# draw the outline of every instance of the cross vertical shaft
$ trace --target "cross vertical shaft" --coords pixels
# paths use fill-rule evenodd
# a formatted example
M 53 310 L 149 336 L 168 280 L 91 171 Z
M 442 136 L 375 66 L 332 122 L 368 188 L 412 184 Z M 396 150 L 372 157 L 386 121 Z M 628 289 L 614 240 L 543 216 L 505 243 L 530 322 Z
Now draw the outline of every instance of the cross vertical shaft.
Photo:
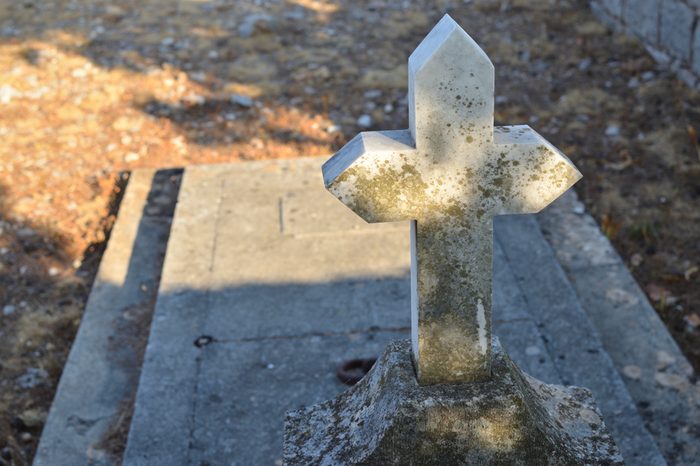
M 467 377 L 471 380 L 484 380 L 490 375 L 491 352 L 491 336 L 492 242 L 482 240 L 492 236 L 492 222 L 488 220 L 475 225 L 465 225 L 466 222 L 411 222 L 412 265 L 411 270 L 412 280 L 416 280 L 420 296 L 412 297 L 412 328 L 418 333 L 412 337 L 414 355 L 421 355 L 416 360 L 416 369 L 420 380 L 426 383 L 441 382 L 461 382 Z M 456 231 L 468 231 L 470 234 L 455 234 Z

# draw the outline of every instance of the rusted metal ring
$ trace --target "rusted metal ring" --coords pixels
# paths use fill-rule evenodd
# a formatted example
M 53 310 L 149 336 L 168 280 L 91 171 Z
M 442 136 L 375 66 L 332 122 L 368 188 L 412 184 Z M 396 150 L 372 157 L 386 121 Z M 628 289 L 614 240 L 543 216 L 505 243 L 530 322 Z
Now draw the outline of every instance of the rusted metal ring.
M 376 361 L 376 358 L 367 358 L 365 359 L 353 359 L 345 361 L 338 365 L 336 369 L 336 375 L 341 382 L 347 385 L 354 385 L 360 381 L 370 370 Z

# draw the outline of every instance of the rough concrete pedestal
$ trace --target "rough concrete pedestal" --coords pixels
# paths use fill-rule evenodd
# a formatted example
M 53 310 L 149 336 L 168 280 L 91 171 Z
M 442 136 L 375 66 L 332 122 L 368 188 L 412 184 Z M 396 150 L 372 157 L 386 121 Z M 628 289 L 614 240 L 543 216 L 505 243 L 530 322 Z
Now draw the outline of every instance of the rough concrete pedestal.
M 409 341 L 392 342 L 370 372 L 361 382 L 333 400 L 287 413 L 284 447 L 284 464 L 289 465 L 515 465 L 622 465 L 622 460 L 589 391 L 581 388 L 545 384 L 521 372 L 494 338 L 492 377 L 487 382 L 419 386 L 416 380 Z

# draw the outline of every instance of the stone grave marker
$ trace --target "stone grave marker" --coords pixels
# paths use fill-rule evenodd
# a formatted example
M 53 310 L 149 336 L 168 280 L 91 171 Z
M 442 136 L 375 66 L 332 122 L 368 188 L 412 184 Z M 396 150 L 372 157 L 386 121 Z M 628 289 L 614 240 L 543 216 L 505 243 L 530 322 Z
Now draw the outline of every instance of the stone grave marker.
M 409 130 L 366 132 L 357 136 L 323 166 L 326 187 L 358 215 L 369 223 L 411 220 L 412 344 L 419 382 L 430 383 L 484 380 L 490 375 L 493 216 L 503 214 L 539 212 L 573 185 L 581 176 L 569 159 L 527 125 L 494 127 L 494 68 L 486 54 L 449 16 L 445 16 L 409 58 Z
M 487 56 L 453 19 L 446 14 L 409 58 L 409 130 L 360 133 L 322 167 L 326 188 L 368 223 L 411 220 L 411 292 L 412 344 L 392 343 L 364 381 L 334 400 L 288 414 L 285 437 L 285 463 L 295 464 L 621 464 L 621 459 L 588 390 L 546 385 L 522 373 L 491 335 L 492 255 L 493 217 L 503 213 L 537 213 L 572 186 L 582 175 L 564 155 L 528 126 L 493 127 L 494 68 Z

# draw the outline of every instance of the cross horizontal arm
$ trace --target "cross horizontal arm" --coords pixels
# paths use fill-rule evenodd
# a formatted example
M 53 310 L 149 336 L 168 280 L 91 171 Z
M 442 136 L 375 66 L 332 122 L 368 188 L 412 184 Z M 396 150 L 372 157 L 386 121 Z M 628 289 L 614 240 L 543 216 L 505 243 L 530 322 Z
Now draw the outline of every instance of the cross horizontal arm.
M 495 127 L 495 150 L 498 154 L 500 167 L 499 172 L 500 179 L 496 184 L 502 191 L 502 213 L 537 213 L 556 199 L 577 182 L 583 176 L 568 158 L 543 137 L 527 125 Z
M 364 132 L 359 134 L 323 165 L 324 182 L 328 190 L 358 215 L 369 223 L 406 220 L 414 217 L 416 204 L 409 196 L 421 189 L 424 195 L 425 188 L 419 174 L 405 163 L 415 151 L 409 130 L 394 130 L 396 131 Z

